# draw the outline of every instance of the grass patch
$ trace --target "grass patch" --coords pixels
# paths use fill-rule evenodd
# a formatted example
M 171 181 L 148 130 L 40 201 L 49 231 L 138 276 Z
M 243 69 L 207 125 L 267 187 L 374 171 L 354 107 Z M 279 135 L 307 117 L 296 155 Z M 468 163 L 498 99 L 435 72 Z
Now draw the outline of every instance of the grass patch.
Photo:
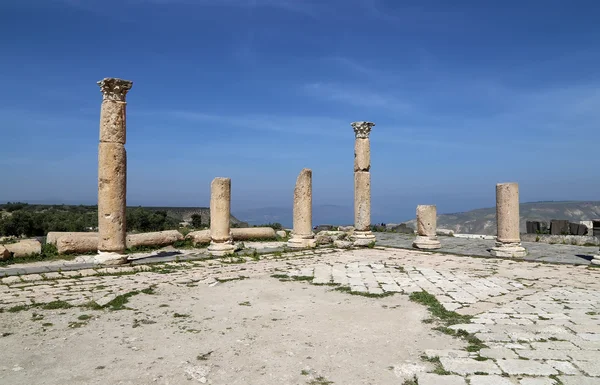
M 92 318 L 92 316 L 85 314 L 81 314 L 83 315 L 78 316 L 78 320 L 83 321 L 84 321 L 88 320 Z
M 424 361 L 429 362 L 435 365 L 435 369 L 431 372 L 438 375 L 449 375 L 450 373 L 451 372 L 445 370 L 442 365 L 438 356 L 433 357 L 429 357 L 424 355 L 420 358 Z
M 446 310 L 440 302 L 432 295 L 425 291 L 421 291 L 419 292 L 415 292 L 410 294 L 409 298 L 411 301 L 419 303 L 428 307 L 428 309 L 433 316 L 441 321 L 447 326 L 462 323 L 469 323 L 472 317 L 467 315 L 462 315 L 455 312 Z
M 246 301 L 238 303 L 239 306 L 251 306 L 251 303 L 249 301 Z
M 48 323 L 42 323 L 42 326 L 45 327 L 49 327 L 53 326 L 53 323 L 52 323 L 46 322 Z
M 390 296 L 391 296 L 395 293 L 389 292 L 385 292 L 380 294 L 374 293 L 364 292 L 352 291 L 350 287 L 344 286 L 340 287 L 337 287 L 333 290 L 342 292 L 353 295 L 361 296 L 369 298 L 382 298 Z
M 104 307 L 108 308 L 113 311 L 124 310 L 129 308 L 125 306 L 129 301 L 130 298 L 141 293 L 138 291 L 133 291 L 128 293 L 115 297 L 112 301 L 111 301 L 104 306 Z
M 414 377 L 410 379 L 406 379 L 402 384 L 403 385 L 418 385 L 418 380 L 416 376 L 414 376 Z
M 7 312 L 14 313 L 22 311 L 30 309 L 29 308 L 29 306 L 25 305 L 17 305 L 7 309 Z
M 152 295 L 156 294 L 156 293 L 153 286 L 149 287 L 145 289 L 142 289 L 141 292 L 145 294 Z
M 74 306 L 64 301 L 54 301 L 40 305 L 41 308 L 47 310 L 68 309 L 73 307 Z
M 191 316 L 188 314 L 174 313 L 173 316 L 175 318 L 187 318 Z

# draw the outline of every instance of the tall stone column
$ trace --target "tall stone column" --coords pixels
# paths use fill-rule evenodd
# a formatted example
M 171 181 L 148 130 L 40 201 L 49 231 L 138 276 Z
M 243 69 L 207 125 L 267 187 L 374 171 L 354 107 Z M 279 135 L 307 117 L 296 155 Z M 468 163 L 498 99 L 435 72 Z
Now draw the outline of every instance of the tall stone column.
M 413 243 L 413 247 L 421 249 L 437 249 L 441 247 L 441 245 L 437 237 L 436 231 L 437 219 L 437 210 L 435 205 L 418 205 L 416 210 L 417 218 L 417 237 Z
M 496 185 L 496 206 L 497 228 L 497 238 L 495 247 L 490 251 L 493 256 L 502 257 L 523 257 L 527 254 L 526 249 L 521 246 L 519 220 L 520 222 L 519 209 L 519 189 L 517 183 L 500 183 Z
M 367 246 L 376 240 L 370 229 L 371 223 L 371 194 L 370 171 L 370 147 L 369 136 L 372 128 L 375 124 L 371 122 L 360 121 L 351 124 L 355 133 L 354 183 L 354 204 L 355 230 L 353 236 L 355 246 Z
M 233 253 L 234 249 L 230 226 L 231 181 L 231 178 L 225 178 L 217 177 L 212 181 L 211 186 L 210 215 L 210 229 L 211 243 L 207 250 L 213 255 L 220 256 Z
M 298 248 L 315 247 L 316 243 L 312 229 L 312 170 L 305 168 L 300 173 L 297 179 L 294 191 L 293 214 L 293 230 L 291 238 L 288 242 L 288 246 L 292 248 Z
M 122 255 L 126 248 L 126 198 L 127 164 L 125 145 L 126 139 L 126 95 L 133 85 L 131 81 L 114 78 L 106 78 L 98 82 L 103 94 L 100 122 L 100 137 L 98 157 L 98 226 L 99 238 L 98 249 L 100 255 L 97 261 L 108 264 L 116 264 L 126 262 L 126 257 Z

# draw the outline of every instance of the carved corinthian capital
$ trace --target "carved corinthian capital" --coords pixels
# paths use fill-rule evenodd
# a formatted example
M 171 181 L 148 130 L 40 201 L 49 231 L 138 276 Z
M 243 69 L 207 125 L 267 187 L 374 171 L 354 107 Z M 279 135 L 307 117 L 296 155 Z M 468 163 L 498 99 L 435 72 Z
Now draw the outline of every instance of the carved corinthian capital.
M 103 94 L 103 100 L 107 100 L 124 101 L 127 93 L 132 87 L 133 81 L 125 80 L 117 78 L 105 78 L 97 83 L 100 87 Z
M 356 138 L 363 138 L 368 139 L 372 128 L 375 124 L 371 122 L 361 121 L 357 122 L 355 122 L 351 123 L 351 124 L 354 129 Z

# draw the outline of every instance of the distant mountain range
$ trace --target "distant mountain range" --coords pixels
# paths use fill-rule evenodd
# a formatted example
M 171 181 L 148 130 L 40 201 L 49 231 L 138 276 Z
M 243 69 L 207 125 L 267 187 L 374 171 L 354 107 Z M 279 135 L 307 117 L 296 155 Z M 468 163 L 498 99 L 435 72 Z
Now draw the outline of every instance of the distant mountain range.
M 520 227 L 521 232 L 526 232 L 526 221 L 540 221 L 549 222 L 553 219 L 561 219 L 568 220 L 572 222 L 578 222 L 582 220 L 591 220 L 600 218 L 600 201 L 547 201 L 543 202 L 533 202 L 520 204 Z M 484 208 L 460 213 L 444 214 L 438 215 L 437 224 L 438 228 L 450 229 L 457 233 L 483 234 L 492 235 L 496 235 L 496 210 L 494 206 L 490 208 Z M 416 225 L 416 219 L 406 222 L 410 226 L 414 228 Z
M 241 210 L 237 210 L 233 212 L 235 217 L 252 225 L 256 225 L 275 222 L 279 222 L 286 227 L 291 228 L 293 224 L 293 211 L 292 207 L 287 208 L 281 207 L 269 207 L 264 208 Z M 353 208 L 336 205 L 318 205 L 313 207 L 313 225 L 326 224 L 332 224 L 336 225 L 345 224 L 353 224 Z

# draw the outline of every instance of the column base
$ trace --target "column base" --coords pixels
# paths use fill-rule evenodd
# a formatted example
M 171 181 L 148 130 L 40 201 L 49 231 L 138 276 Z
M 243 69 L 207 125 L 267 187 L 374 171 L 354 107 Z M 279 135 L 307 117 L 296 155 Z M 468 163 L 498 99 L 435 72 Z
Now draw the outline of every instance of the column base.
M 218 243 L 213 242 L 215 241 L 211 241 L 211 243 L 207 249 L 210 254 L 214 256 L 223 256 L 228 254 L 232 254 L 235 250 L 235 246 L 230 242 Z
M 312 235 L 310 238 L 299 237 L 295 237 L 292 233 L 292 238 L 288 240 L 287 245 L 290 248 L 313 248 L 317 246 L 317 245 L 316 241 Z
M 114 252 L 108 252 L 98 251 L 98 255 L 94 256 L 94 262 L 98 264 L 107 265 L 120 265 L 128 263 L 127 255 L 122 254 Z
M 351 238 L 353 241 L 353 245 L 357 247 L 366 247 L 376 242 L 376 238 L 371 231 L 357 231 L 355 230 L 352 235 Z
M 425 236 L 417 236 L 415 240 L 412 245 L 414 248 L 421 249 L 437 249 L 441 248 L 441 244 L 437 238 L 436 236 L 431 237 Z
M 524 258 L 527 254 L 527 250 L 523 247 L 522 247 L 520 242 L 508 243 L 496 242 L 495 247 L 490 250 L 491 255 L 496 257 L 519 258 Z

